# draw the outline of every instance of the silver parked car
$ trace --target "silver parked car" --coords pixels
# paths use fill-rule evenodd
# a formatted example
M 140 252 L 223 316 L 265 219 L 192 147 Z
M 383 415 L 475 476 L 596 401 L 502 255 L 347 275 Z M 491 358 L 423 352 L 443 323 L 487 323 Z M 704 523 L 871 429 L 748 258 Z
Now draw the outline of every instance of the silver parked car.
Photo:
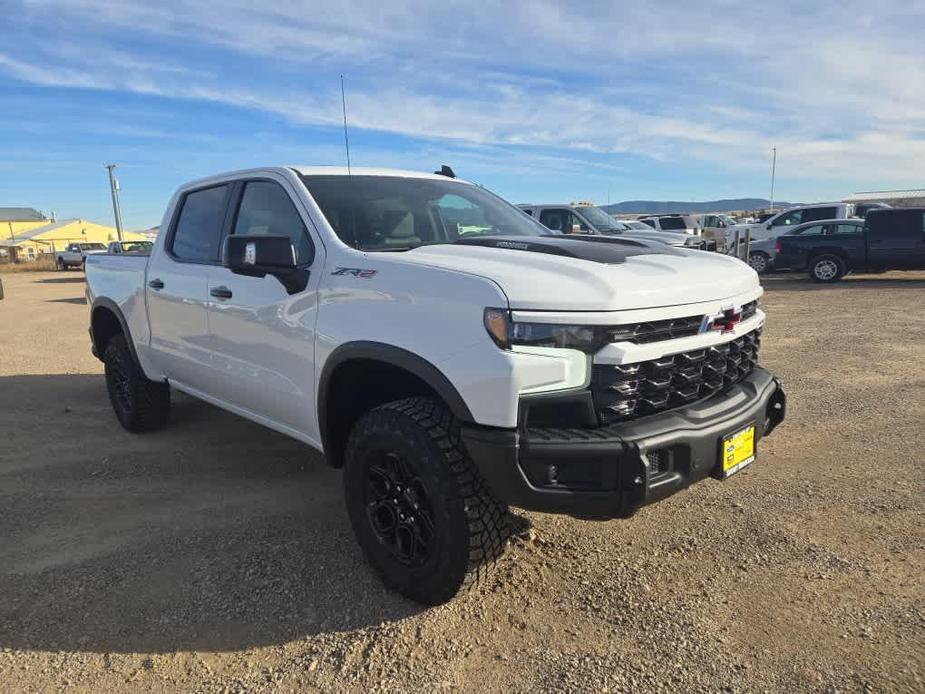
M 684 247 L 703 250 L 703 243 L 700 238 L 682 233 L 660 232 L 642 224 L 643 230 L 617 220 L 600 208 L 592 205 L 548 204 L 537 205 L 521 203 L 518 207 L 551 230 L 563 233 L 573 233 L 615 235 L 624 234 L 628 237 L 645 241 L 652 241 L 678 247 Z

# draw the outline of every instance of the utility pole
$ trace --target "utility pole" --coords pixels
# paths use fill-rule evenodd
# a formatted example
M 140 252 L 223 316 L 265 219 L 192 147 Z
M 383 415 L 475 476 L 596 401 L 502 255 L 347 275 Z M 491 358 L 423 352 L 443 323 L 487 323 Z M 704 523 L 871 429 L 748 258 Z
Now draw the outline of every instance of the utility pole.
M 776 147 L 772 147 L 771 177 L 770 202 L 770 211 L 774 212 L 774 198 L 775 186 L 776 164 Z
M 104 166 L 108 171 L 109 180 L 111 192 L 113 208 L 118 238 L 120 242 L 123 240 L 123 230 L 121 216 L 121 212 L 118 195 L 119 187 L 118 181 L 113 174 L 113 170 L 117 166 L 114 164 L 109 164 Z

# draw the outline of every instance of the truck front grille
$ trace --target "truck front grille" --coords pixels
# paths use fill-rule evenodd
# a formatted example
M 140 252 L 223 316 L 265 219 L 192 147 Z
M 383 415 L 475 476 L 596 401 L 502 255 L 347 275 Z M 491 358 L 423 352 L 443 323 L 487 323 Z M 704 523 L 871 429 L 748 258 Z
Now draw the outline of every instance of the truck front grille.
M 727 343 L 667 356 L 648 361 L 621 365 L 593 365 L 591 388 L 595 409 L 602 425 L 626 420 L 675 408 L 718 393 L 747 376 L 757 364 L 761 330 L 758 328 Z
M 704 314 L 686 317 L 629 324 L 607 328 L 607 342 L 616 342 L 627 341 L 636 344 L 641 344 L 661 341 L 699 334 L 704 318 Z M 757 310 L 758 302 L 755 300 L 741 306 L 742 315 L 740 320 L 744 321 L 754 316 Z

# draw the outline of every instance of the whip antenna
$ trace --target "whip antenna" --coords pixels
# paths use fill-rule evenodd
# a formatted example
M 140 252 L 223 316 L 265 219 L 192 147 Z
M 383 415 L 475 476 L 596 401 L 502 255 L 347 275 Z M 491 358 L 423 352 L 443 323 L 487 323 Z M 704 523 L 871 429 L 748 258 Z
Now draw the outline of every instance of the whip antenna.
M 341 73 L 340 77 L 342 97 L 342 106 L 344 130 L 344 134 L 348 176 L 351 176 L 351 168 L 349 144 L 347 122 L 344 83 L 344 78 Z

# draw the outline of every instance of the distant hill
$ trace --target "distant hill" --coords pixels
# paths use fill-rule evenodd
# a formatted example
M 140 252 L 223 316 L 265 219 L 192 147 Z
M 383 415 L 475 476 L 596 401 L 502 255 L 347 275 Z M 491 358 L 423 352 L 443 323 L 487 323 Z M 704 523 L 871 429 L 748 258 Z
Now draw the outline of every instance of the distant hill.
M 739 210 L 754 210 L 768 207 L 771 202 L 765 199 L 749 198 L 741 198 L 699 202 L 667 201 L 648 201 L 642 200 L 626 201 L 600 207 L 611 214 L 641 214 L 645 213 L 658 214 L 693 213 L 720 213 Z M 775 208 L 791 206 L 791 202 L 775 201 Z

